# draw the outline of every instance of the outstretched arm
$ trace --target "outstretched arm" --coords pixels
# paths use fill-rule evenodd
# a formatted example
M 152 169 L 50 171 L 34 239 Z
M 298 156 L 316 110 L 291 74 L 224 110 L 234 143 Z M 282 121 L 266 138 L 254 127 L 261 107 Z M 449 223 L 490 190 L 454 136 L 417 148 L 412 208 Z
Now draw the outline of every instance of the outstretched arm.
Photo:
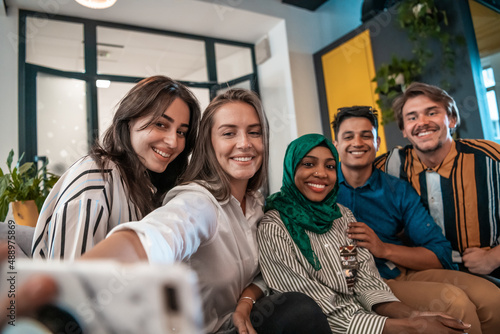
M 122 262 L 135 262 L 147 260 L 147 255 L 136 233 L 132 231 L 119 231 L 99 243 L 92 249 L 81 257 L 82 260 L 103 259 L 113 259 Z M 34 314 L 38 308 L 54 300 L 57 295 L 57 286 L 55 281 L 50 276 L 38 275 L 32 277 L 21 285 L 16 293 L 16 312 L 17 316 L 30 316 Z M 4 327 L 8 318 L 6 312 L 10 303 L 10 299 L 0 295 L 0 329 Z M 0 264 L 7 260 L 8 247 L 5 243 L 0 246 Z
M 82 256 L 81 260 L 104 259 L 113 259 L 122 262 L 130 262 L 147 261 L 147 256 L 146 251 L 142 245 L 138 236 L 134 231 L 126 230 L 122 231 L 118 231 L 99 243 L 93 248 Z

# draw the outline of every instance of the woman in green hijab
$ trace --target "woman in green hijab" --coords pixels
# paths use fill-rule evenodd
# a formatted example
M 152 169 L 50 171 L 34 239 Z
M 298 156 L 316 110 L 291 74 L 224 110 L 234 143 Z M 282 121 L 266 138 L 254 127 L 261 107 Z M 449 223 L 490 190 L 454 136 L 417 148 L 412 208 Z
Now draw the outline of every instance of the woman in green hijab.
M 267 198 L 265 208 L 266 212 L 258 228 L 258 236 L 261 271 L 268 286 L 276 292 L 297 291 L 307 294 L 317 302 L 327 317 L 333 333 L 399 333 L 403 331 L 410 333 L 421 333 L 424 325 L 426 333 L 463 333 L 468 327 L 459 321 L 440 314 L 420 313 L 399 302 L 379 275 L 372 256 L 366 248 L 357 248 L 354 240 L 349 239 L 346 232 L 348 223 L 357 221 L 350 210 L 337 203 L 338 184 L 337 177 L 338 154 L 332 142 L 320 134 L 307 134 L 293 141 L 288 147 L 285 155 L 283 183 L 280 191 Z

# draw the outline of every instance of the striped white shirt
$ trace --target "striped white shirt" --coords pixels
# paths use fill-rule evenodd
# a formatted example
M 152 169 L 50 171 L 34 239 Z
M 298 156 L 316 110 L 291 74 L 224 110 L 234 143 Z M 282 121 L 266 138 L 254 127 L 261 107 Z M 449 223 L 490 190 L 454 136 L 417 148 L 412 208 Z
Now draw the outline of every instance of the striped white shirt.
M 66 259 L 72 260 L 79 257 L 104 238 L 111 229 L 123 222 L 136 221 L 142 218 L 130 201 L 127 189 L 119 170 L 114 163 L 110 162 L 104 172 L 104 177 L 98 166 L 93 159 L 87 156 L 79 160 L 64 173 L 49 194 L 41 210 L 35 230 L 32 249 L 33 258 Z
M 316 271 L 302 254 L 288 232 L 280 217 L 278 211 L 272 210 L 267 212 L 259 225 L 258 232 L 261 271 L 266 282 L 270 288 L 278 292 L 298 291 L 306 294 L 315 300 L 326 315 L 333 333 L 361 333 L 365 334 L 382 333 L 387 317 L 381 316 L 372 311 L 373 306 L 380 303 L 398 301 L 389 288 L 381 279 L 371 254 L 367 249 L 359 247 L 357 256 L 359 267 L 353 293 L 349 291 L 340 260 L 339 247 L 353 242 L 346 236 L 347 224 L 356 221 L 351 211 L 339 204 L 343 217 L 336 219 L 331 229 L 326 233 L 322 234 L 306 231 L 310 239 L 312 248 L 316 254 L 322 266 L 320 270 Z

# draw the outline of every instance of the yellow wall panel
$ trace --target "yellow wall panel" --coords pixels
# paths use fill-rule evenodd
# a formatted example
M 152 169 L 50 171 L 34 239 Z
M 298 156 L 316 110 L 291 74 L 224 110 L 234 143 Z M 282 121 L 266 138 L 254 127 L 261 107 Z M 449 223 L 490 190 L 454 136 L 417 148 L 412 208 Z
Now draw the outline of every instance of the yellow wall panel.
M 371 81 L 375 74 L 369 30 L 363 32 L 332 50 L 322 56 L 322 63 L 323 71 L 332 137 L 334 139 L 334 132 L 331 127 L 331 123 L 338 108 L 357 105 L 362 105 L 371 106 L 377 109 L 376 101 L 379 97 L 374 92 L 377 84 Z M 380 112 L 378 116 L 379 124 L 379 135 L 381 139 L 381 143 L 378 155 L 387 152 L 384 128 L 381 124 L 382 120 Z

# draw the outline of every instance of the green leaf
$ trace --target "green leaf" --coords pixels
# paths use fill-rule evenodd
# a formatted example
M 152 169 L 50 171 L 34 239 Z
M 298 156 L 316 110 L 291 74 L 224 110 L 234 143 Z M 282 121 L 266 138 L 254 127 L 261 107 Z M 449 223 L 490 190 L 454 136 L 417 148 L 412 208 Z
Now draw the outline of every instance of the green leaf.
M 4 222 L 6 218 L 8 212 L 9 206 L 10 201 L 5 200 L 7 199 L 1 199 L 0 197 L 0 221 Z
M 22 175 L 28 171 L 33 167 L 33 163 L 32 162 L 29 162 L 25 163 L 21 166 L 19 168 L 19 174 Z
M 11 170 L 11 166 L 13 158 L 14 152 L 12 149 L 9 153 L 7 160 L 7 164 L 9 171 Z
M 6 190 L 8 186 L 8 181 L 6 177 L 2 177 L 0 180 L 0 196 L 4 196 L 3 195 Z
M 0 180 L 0 221 L 6 218 L 2 215 L 7 213 L 9 202 L 18 201 L 34 200 L 41 205 L 52 188 L 59 178 L 58 176 L 47 172 L 46 168 L 48 161 L 44 163 L 41 168 L 37 168 L 36 164 L 29 162 L 19 165 L 24 156 L 24 152 L 17 162 L 14 168 L 11 169 L 14 152 L 11 150 L 7 159 L 7 164 L 9 168 L 9 173 L 5 174 L 1 171 Z

